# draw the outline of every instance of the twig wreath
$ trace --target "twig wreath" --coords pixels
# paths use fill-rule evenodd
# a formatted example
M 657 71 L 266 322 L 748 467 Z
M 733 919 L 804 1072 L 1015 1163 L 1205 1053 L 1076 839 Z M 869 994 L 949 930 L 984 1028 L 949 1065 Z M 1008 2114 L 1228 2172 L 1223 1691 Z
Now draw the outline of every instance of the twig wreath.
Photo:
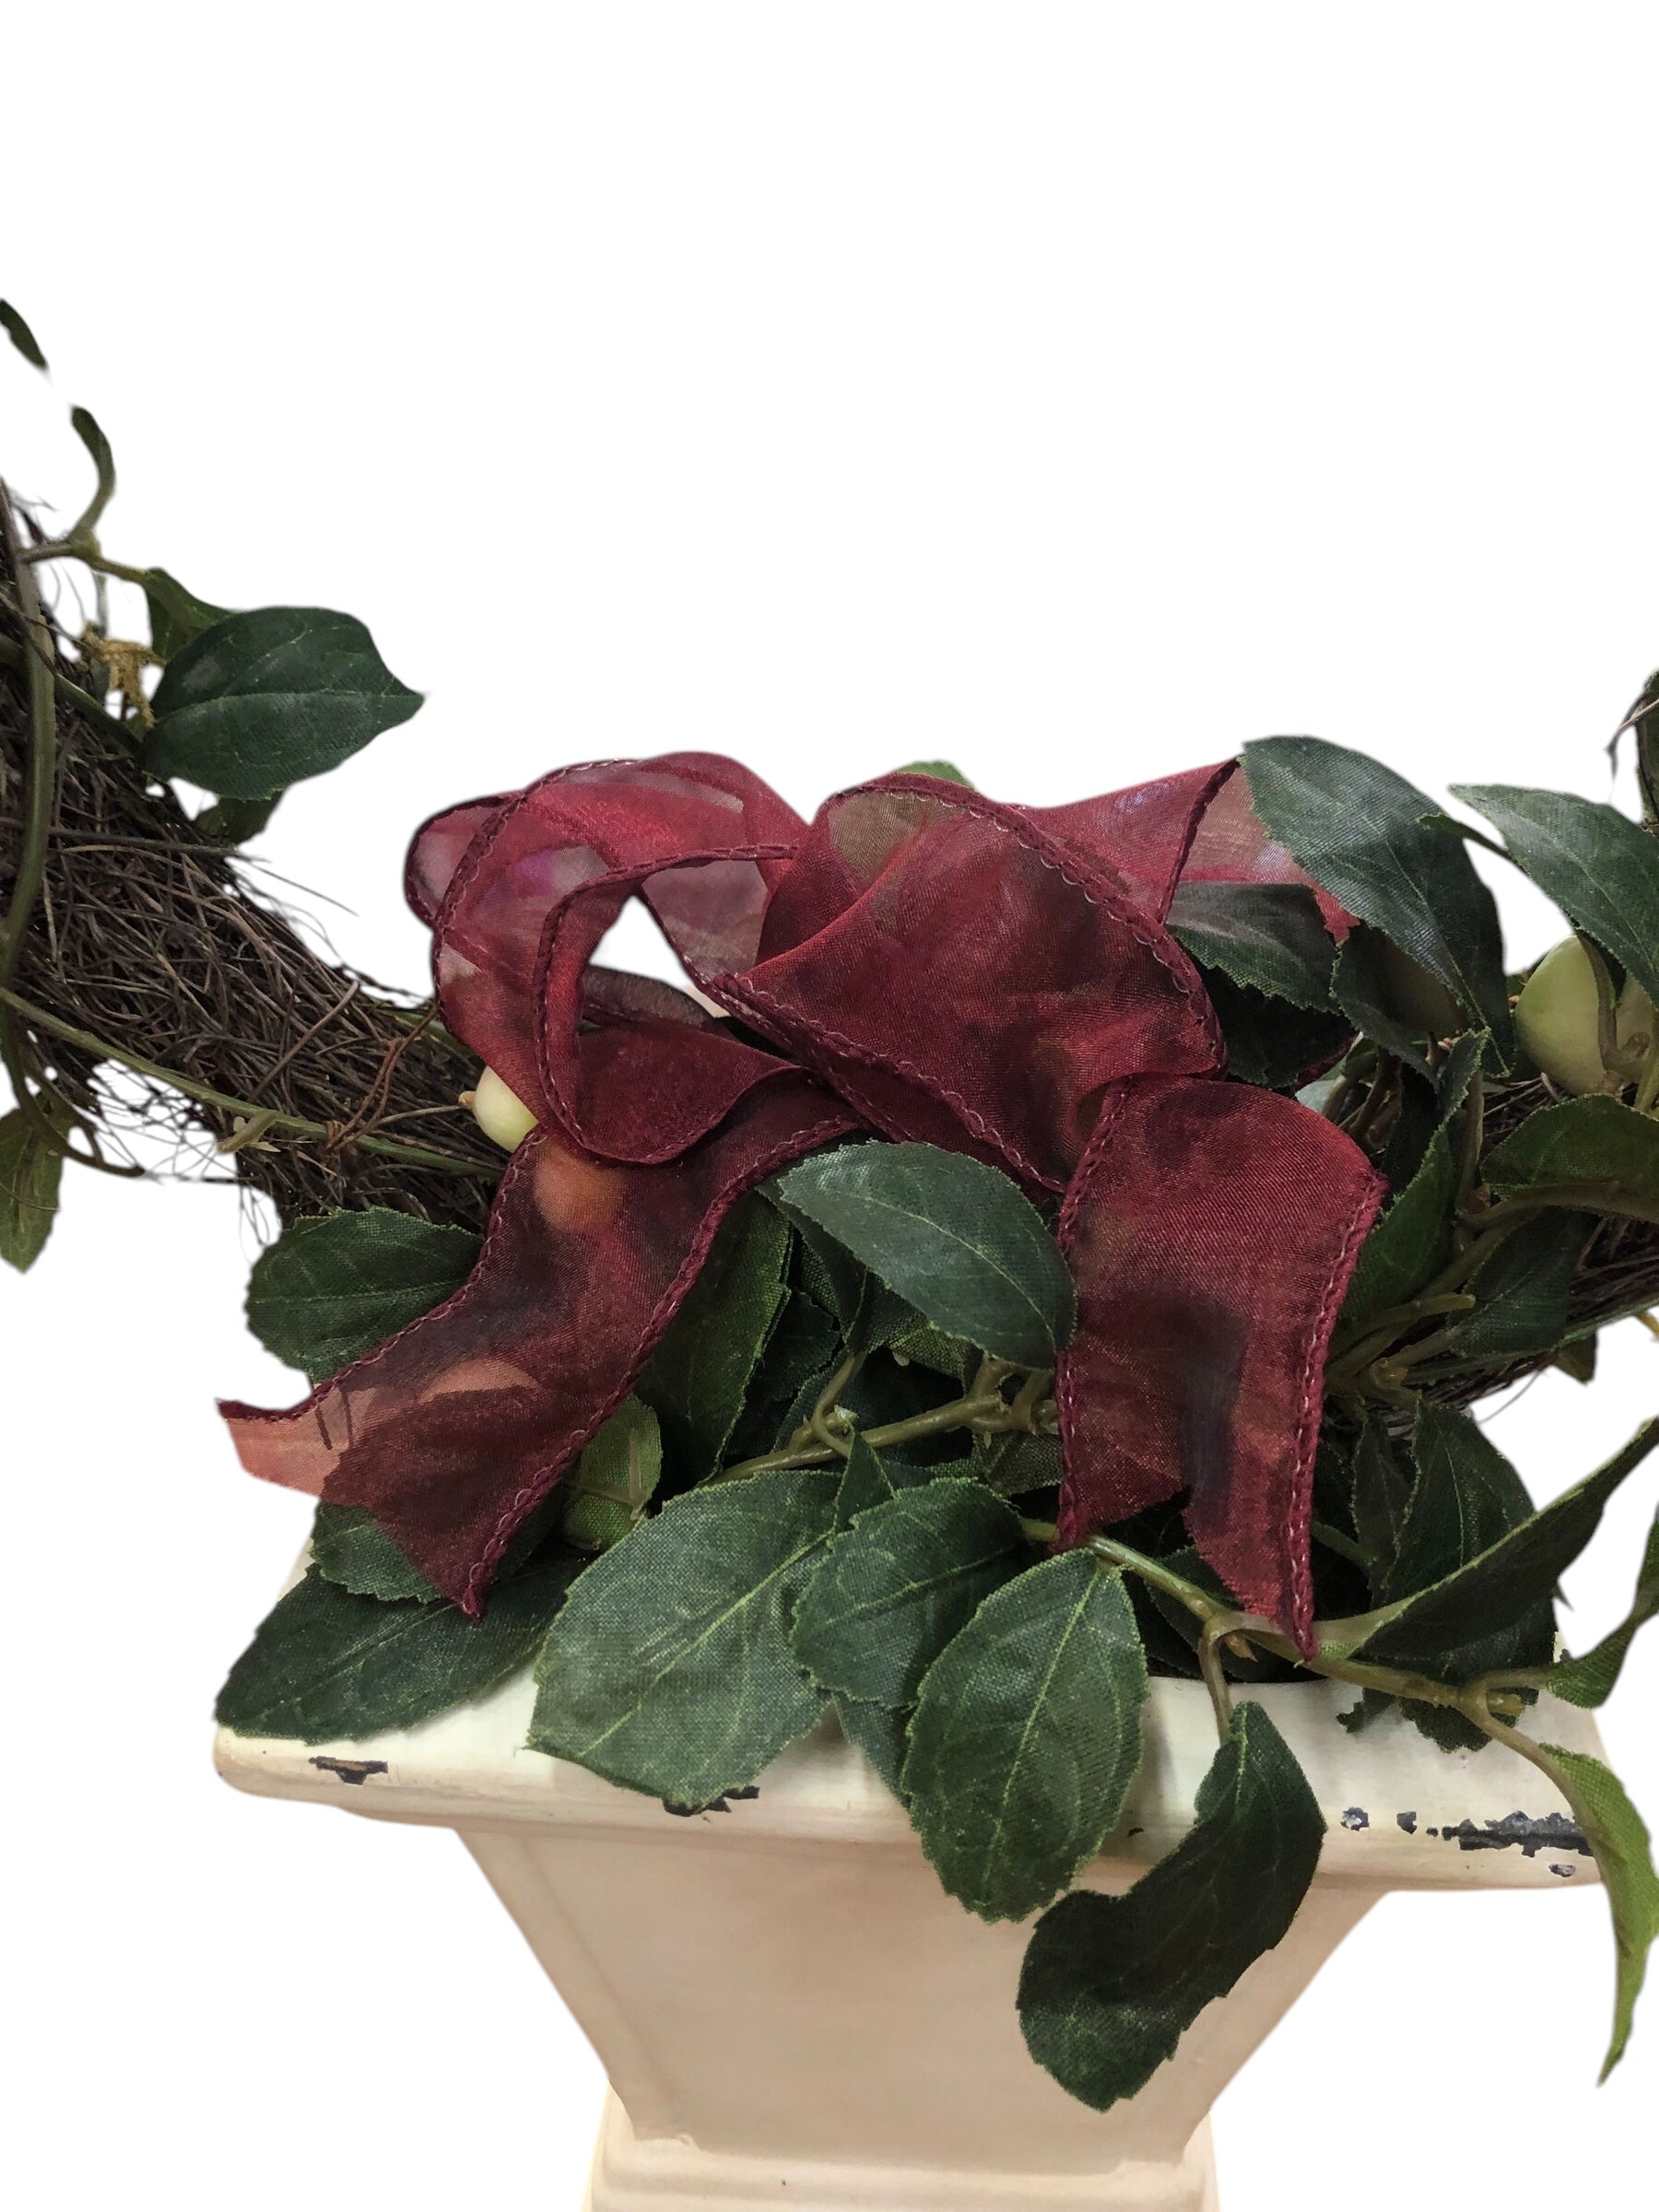
M 577 766 L 441 814 L 415 835 L 406 888 L 433 935 L 433 996 L 412 1006 L 317 954 L 245 851 L 291 782 L 326 771 L 418 708 L 354 618 L 318 609 L 223 610 L 101 549 L 114 467 L 102 432 L 76 409 L 98 485 L 79 521 L 55 538 L 0 488 L 0 1050 L 17 1103 L 0 1124 L 0 1253 L 27 1268 L 50 1234 L 65 1163 L 135 1174 L 146 1132 L 172 1139 L 167 1171 L 218 1174 L 269 1199 L 281 1230 L 253 1269 L 249 1324 L 313 1388 L 290 1409 L 224 1408 L 245 1466 L 319 1499 L 309 1567 L 229 1673 L 219 1716 L 242 1733 L 323 1742 L 412 1725 L 535 1664 L 534 1747 L 684 1807 L 742 1787 L 830 1710 L 902 1802 L 946 1889 L 988 1920 L 1036 1918 L 1018 1998 L 1030 2050 L 1070 2092 L 1101 2109 L 1140 2088 L 1197 2014 L 1289 1927 L 1320 1857 L 1322 1815 L 1267 1712 L 1234 1687 L 1308 1676 L 1353 1685 L 1352 1729 L 1396 1711 L 1448 1752 L 1510 1745 L 1562 1792 L 1606 1881 L 1618 1948 L 1617 2062 L 1659 1920 L 1647 1831 L 1612 1773 L 1517 1726 L 1541 1694 L 1598 1706 L 1659 1598 L 1659 1522 L 1626 1620 L 1590 1652 L 1562 1653 L 1552 1595 L 1659 1423 L 1539 1512 L 1468 1406 L 1546 1365 L 1591 1381 L 1598 1331 L 1659 1300 L 1659 678 L 1619 725 L 1636 755 L 1642 819 L 1565 793 L 1458 788 L 1477 827 L 1361 754 L 1307 736 L 1258 740 L 1238 759 L 1060 808 L 993 802 L 935 761 L 835 794 L 808 823 L 738 763 L 696 753 Z M 1187 1838 L 1121 1898 L 1069 1888 L 1117 1824 L 1138 1763 L 1148 1674 L 1203 1679 L 1220 1740 Z M 1567 935 L 1530 972 L 1512 976 L 1471 841 L 1520 868 L 1562 912 Z M 599 941 L 632 899 L 653 913 L 689 979 L 687 991 L 595 965 Z M 106 578 L 142 588 L 148 642 L 109 635 Z M 53 609 L 72 564 L 91 576 L 95 616 L 70 636 Z M 28 325 L 3 308 L 13 342 L 44 367 Z M 171 780 L 218 795 L 192 817 Z

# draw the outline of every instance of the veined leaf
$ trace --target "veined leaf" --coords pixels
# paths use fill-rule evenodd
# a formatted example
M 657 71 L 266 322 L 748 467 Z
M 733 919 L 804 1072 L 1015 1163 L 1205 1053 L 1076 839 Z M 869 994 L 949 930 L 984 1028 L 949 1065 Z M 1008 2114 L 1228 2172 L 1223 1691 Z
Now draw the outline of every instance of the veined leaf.
M 255 1263 L 248 1284 L 247 1316 L 251 1330 L 275 1356 L 319 1382 L 368 1352 L 451 1295 L 464 1281 L 477 1260 L 480 1241 L 471 1232 L 375 1207 L 296 1219 Z
M 961 1336 L 994 1356 L 1033 1367 L 1053 1366 L 1075 1324 L 1075 1293 L 1065 1261 L 1042 1219 L 1008 1177 L 982 1162 L 922 1143 L 849 1146 L 805 1159 L 781 1179 L 784 1198 L 830 1231 L 890 1288 L 946 1333 Z
M 815 1723 L 826 1703 L 789 1648 L 788 1622 L 797 1594 L 833 1535 L 835 1479 L 823 1474 L 777 1471 L 676 1497 L 587 1570 L 543 1646 L 535 1665 L 539 1688 L 529 1739 L 533 1747 L 571 1759 L 619 1784 L 681 1804 L 700 1805 L 750 1783 L 779 1751 Z
M 658 1415 L 668 1463 L 680 1481 L 701 1482 L 721 1465 L 785 1300 L 784 1277 L 792 1230 L 775 1209 L 753 1194 L 739 1204 L 722 1226 L 707 1262 L 636 1386 L 637 1394 Z M 681 1797 L 682 1802 L 704 1802 L 712 1793 Z
M 902 1788 L 924 1848 L 947 1890 L 985 1920 L 1018 1919 L 1050 1902 L 1094 1855 L 1119 1818 L 1141 1757 L 1141 1710 L 1147 1688 L 1146 1657 L 1121 1573 L 1104 1571 L 1087 1550 L 1074 1550 L 1036 1565 L 992 1593 L 935 1661 L 923 1682 L 912 1725 Z
M 352 617 L 324 609 L 272 607 L 227 616 L 199 634 L 170 659 L 152 702 L 157 720 L 149 735 L 146 766 L 158 777 L 181 776 L 227 797 L 258 800 L 337 766 L 382 732 L 409 719 L 419 707 L 422 696 L 396 680 L 382 662 L 365 626 Z
M 149 618 L 152 651 L 164 662 L 171 661 L 188 644 L 216 624 L 228 618 L 230 611 L 198 599 L 162 568 L 153 567 L 146 571 L 145 591 Z
M 1367 1574 L 1374 1595 L 1381 1595 L 1392 1583 L 1410 1498 L 1411 1485 L 1381 1418 L 1372 1414 L 1366 1418 L 1354 1451 L 1352 1464 L 1352 1517 L 1357 1539 L 1367 1561 Z
M 560 1551 L 493 1590 L 483 1620 L 474 1623 L 450 1604 L 388 1604 L 343 1590 L 313 1570 L 280 1600 L 230 1673 L 217 1702 L 218 1720 L 241 1734 L 313 1741 L 355 1740 L 412 1724 L 479 1696 L 527 1663 L 585 1562 L 580 1555 Z
M 26 1271 L 39 1256 L 50 1234 L 58 1204 L 62 1165 L 62 1156 L 38 1135 L 20 1109 L 0 1117 L 0 1258 L 20 1271 Z
M 1315 1872 L 1324 1830 L 1319 1807 L 1300 1768 L 1263 1708 L 1241 1703 L 1197 1794 L 1195 1825 L 1178 1848 L 1121 1897 L 1076 1890 L 1043 1915 L 1027 1950 L 1018 1995 L 1022 2030 L 1032 2055 L 1067 2091 L 1096 2110 L 1106 2111 L 1144 2086 L 1207 2004 L 1230 1991 L 1252 1963 L 1286 1936 Z
M 425 1574 L 407 1557 L 365 1509 L 321 1503 L 317 1509 L 312 1538 L 312 1565 L 323 1578 L 355 1594 L 371 1597 L 384 1604 L 417 1599 L 436 1603 L 440 1594 Z
M 622 1541 L 638 1524 L 660 1477 L 663 1453 L 657 1417 L 641 1400 L 629 1395 L 600 1429 L 559 1486 L 564 1538 L 581 1551 L 606 1551 Z
M 1648 1538 L 1630 1611 L 1623 1621 L 1584 1656 L 1564 1659 L 1551 1673 L 1549 1687 L 1556 1695 L 1581 1707 L 1596 1707 L 1604 1703 L 1616 1685 L 1633 1638 L 1647 1622 L 1659 1616 L 1659 1519 L 1657 1515 Z
M 1228 1073 L 1234 1078 L 1264 1088 L 1288 1091 L 1303 1083 L 1311 1071 L 1339 1058 L 1353 1034 L 1349 1024 L 1339 1013 L 1309 1010 L 1232 982 L 1224 974 L 1200 965 L 1200 972 L 1220 1025 L 1228 1053 Z
M 1631 2029 L 1635 2005 L 1644 1981 L 1649 1949 L 1659 1935 L 1659 1877 L 1655 1875 L 1647 1829 L 1616 1776 L 1597 1759 L 1552 1746 L 1543 1746 L 1544 1760 L 1572 1810 L 1593 1851 L 1606 1890 L 1614 1929 L 1617 1966 L 1614 2028 L 1601 2078 L 1605 2082 L 1624 2053 Z
M 905 1489 L 923 1486 L 933 1478 L 933 1469 L 879 1454 L 860 1433 L 854 1437 L 836 1497 L 835 1514 L 837 1530 L 846 1532 L 859 1514 L 893 1500 Z
M 1178 888 L 1167 921 L 1169 930 L 1201 967 L 1220 971 L 1234 983 L 1306 1009 L 1332 1012 L 1331 980 L 1335 950 L 1311 890 L 1297 885 L 1191 882 Z
M 1506 786 L 1453 786 L 1453 794 L 1489 819 L 1503 837 L 1511 857 L 1568 918 L 1618 960 L 1655 1003 L 1659 1005 L 1659 840 L 1614 807 L 1569 794 Z
M 862 1751 L 894 1795 L 902 1799 L 901 1773 L 908 1747 L 909 1711 L 892 1709 L 873 1702 L 837 1697 L 833 1701 L 837 1718 L 846 1738 Z
M 1548 1350 L 1559 1342 L 1567 1327 L 1570 1300 L 1578 1263 L 1595 1223 L 1590 1215 L 1552 1210 L 1512 1232 L 1464 1287 L 1479 1300 L 1474 1311 L 1446 1324 L 1447 1355 L 1465 1364 L 1511 1359 Z
M 1248 743 L 1243 755 L 1253 802 L 1272 834 L 1315 880 L 1445 986 L 1473 1019 L 1489 1029 L 1506 1058 L 1511 1028 L 1496 907 L 1461 843 L 1423 826 L 1432 802 L 1393 771 L 1359 753 L 1311 737 L 1277 737 Z
M 1594 1535 L 1608 1499 L 1659 1443 L 1659 1418 L 1647 1422 L 1614 1458 L 1443 1580 L 1420 1592 L 1353 1621 L 1328 1624 L 1327 1648 L 1338 1657 L 1363 1651 L 1366 1656 L 1414 1665 L 1512 1629 L 1552 1593 L 1560 1577 Z
M 792 1637 L 794 1655 L 826 1690 L 899 1709 L 913 1704 L 927 1669 L 949 1641 L 965 1627 L 982 1600 L 1030 1559 L 1030 1547 L 1013 1511 L 971 1478 L 942 1476 L 864 1512 L 833 1547 L 798 1603 Z
M 1492 1191 L 1500 1197 L 1520 1196 L 1538 1189 L 1558 1188 L 1571 1193 L 1562 1203 L 1659 1222 L 1659 1122 L 1608 1096 L 1587 1095 L 1536 1111 L 1486 1157 L 1482 1170 Z
M 1410 1299 L 1438 1273 L 1451 1256 L 1458 1170 L 1444 1126 L 1436 1130 L 1422 1162 L 1409 1183 L 1390 1204 L 1363 1244 L 1340 1318 L 1345 1331 L 1362 1331 L 1371 1317 Z

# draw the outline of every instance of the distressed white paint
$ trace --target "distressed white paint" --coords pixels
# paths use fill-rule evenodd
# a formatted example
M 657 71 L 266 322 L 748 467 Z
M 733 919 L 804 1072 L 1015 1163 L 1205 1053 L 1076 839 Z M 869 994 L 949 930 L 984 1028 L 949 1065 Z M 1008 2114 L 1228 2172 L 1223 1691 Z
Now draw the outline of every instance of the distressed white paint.
M 1532 1767 L 1504 1748 L 1447 1757 L 1393 1718 L 1355 1738 L 1335 1723 L 1353 1693 L 1327 1685 L 1275 1687 L 1258 1693 L 1306 1771 L 1329 1825 L 1318 1881 L 1288 1938 L 1201 2017 L 1139 2097 L 1102 2116 L 1072 2101 L 1029 2060 L 1013 2001 L 1027 1928 L 980 1924 L 942 1894 L 900 1809 L 856 1751 L 828 1728 L 785 1753 L 762 1778 L 759 1796 L 687 1818 L 523 1747 L 534 1688 L 523 1677 L 476 1705 L 372 1742 L 309 1746 L 219 1735 L 217 1760 L 227 1780 L 254 1793 L 326 1802 L 371 1818 L 455 1828 L 606 2065 L 613 2087 L 591 2183 L 590 2212 L 708 2212 L 767 2204 L 809 2212 L 966 2212 L 1071 2206 L 1100 2212 L 1216 2212 L 1207 2117 L 1212 2101 L 1368 1908 L 1389 1888 L 1579 1886 L 1597 1879 L 1592 1861 L 1547 1841 L 1469 1847 L 1513 1815 L 1536 1823 L 1566 1809 Z M 1088 1876 L 1091 1886 L 1120 1890 L 1180 1839 L 1216 1741 L 1207 1700 L 1198 1686 L 1162 1680 L 1152 1685 L 1145 1759 L 1123 1828 Z M 1526 1728 L 1579 1750 L 1599 1748 L 1590 1716 L 1547 1700 Z

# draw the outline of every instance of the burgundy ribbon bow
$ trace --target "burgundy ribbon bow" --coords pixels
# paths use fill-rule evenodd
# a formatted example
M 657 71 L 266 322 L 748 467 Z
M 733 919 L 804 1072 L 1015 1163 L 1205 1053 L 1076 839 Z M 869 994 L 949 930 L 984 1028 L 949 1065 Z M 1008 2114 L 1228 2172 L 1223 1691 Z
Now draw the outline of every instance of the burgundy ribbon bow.
M 1242 1602 L 1310 1635 L 1312 1487 L 1328 1336 L 1381 1194 L 1380 1179 L 1350 1139 L 1296 1101 L 1222 1078 L 1225 1048 L 1197 971 L 1162 924 L 1179 880 L 1306 881 L 1261 828 L 1231 763 L 1059 808 L 1012 807 L 925 774 L 892 775 L 833 796 L 809 825 L 740 765 L 710 755 L 563 769 L 516 794 L 475 802 L 434 818 L 411 848 L 407 894 L 434 934 L 434 979 L 444 1019 L 540 1117 L 506 1169 L 477 1267 L 456 1295 L 285 1412 L 225 1406 L 242 1463 L 254 1475 L 368 1510 L 443 1593 L 474 1614 L 514 1531 L 626 1394 L 701 1267 L 721 1221 L 743 1194 L 780 1167 L 854 1130 L 931 1142 L 1002 1166 L 1033 1196 L 1063 1195 L 1059 1233 L 1077 1282 L 1079 1325 L 1056 1377 L 1065 1464 L 1058 1536 L 1064 1546 L 1183 1491 L 1193 1539 Z M 740 1029 L 671 987 L 590 965 L 599 942 L 631 896 L 645 901 L 692 980 Z

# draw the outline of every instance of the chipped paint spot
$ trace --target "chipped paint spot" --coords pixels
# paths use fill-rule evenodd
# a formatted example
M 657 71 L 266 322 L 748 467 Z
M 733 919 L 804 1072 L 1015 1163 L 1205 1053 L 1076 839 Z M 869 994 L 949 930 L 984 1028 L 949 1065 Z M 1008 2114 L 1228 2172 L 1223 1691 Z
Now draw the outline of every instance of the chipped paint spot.
M 1550 1862 L 1548 1870 L 1551 1874 L 1563 1878 L 1572 1878 L 1578 1871 L 1573 1865 Z
M 324 1755 L 312 1757 L 308 1763 L 324 1771 L 332 1772 L 345 1784 L 361 1786 L 371 1775 L 387 1773 L 389 1766 L 385 1760 L 369 1759 L 343 1759 Z
M 1396 1816 L 1396 1823 L 1405 1833 L 1411 1835 L 1416 1833 L 1418 1817 L 1415 1810 L 1400 1812 Z
M 1469 1819 L 1441 1830 L 1442 1840 L 1456 1841 L 1463 1851 L 1497 1850 L 1519 1846 L 1529 1860 L 1547 1846 L 1591 1856 L 1590 1847 L 1583 1832 L 1566 1814 L 1558 1813 L 1533 1818 L 1518 1811 L 1478 1828 Z
M 1370 1829 L 1370 1817 L 1363 1808 L 1351 1807 L 1344 1811 L 1340 1817 L 1340 1823 L 1343 1828 L 1351 1831 L 1360 1831 Z

